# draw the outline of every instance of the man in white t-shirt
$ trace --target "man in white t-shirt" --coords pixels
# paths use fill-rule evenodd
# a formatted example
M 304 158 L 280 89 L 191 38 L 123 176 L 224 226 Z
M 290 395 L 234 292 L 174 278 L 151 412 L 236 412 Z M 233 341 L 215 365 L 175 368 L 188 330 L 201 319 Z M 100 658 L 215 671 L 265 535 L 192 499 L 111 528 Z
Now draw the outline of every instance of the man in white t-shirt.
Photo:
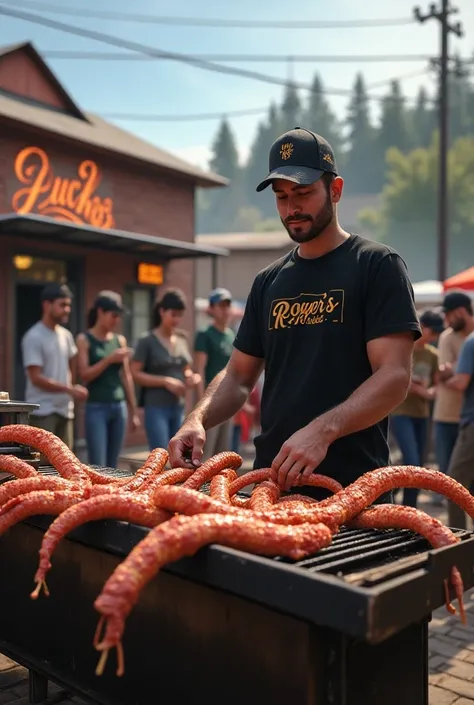
M 443 304 L 443 309 L 446 321 L 449 327 L 441 334 L 438 345 L 439 359 L 439 383 L 436 390 L 436 399 L 433 412 L 433 418 L 435 426 L 436 457 L 439 468 L 442 472 L 447 473 L 454 446 L 458 435 L 461 410 L 463 399 L 463 393 L 445 384 L 446 380 L 452 376 L 456 366 L 461 348 L 468 335 L 474 331 L 474 319 L 471 299 L 466 293 L 459 291 L 453 291 L 446 294 Z
M 42 309 L 42 318 L 25 333 L 22 340 L 23 365 L 26 373 L 26 402 L 39 404 L 39 408 L 30 416 L 30 424 L 52 432 L 72 448 L 73 440 L 74 401 L 86 401 L 88 394 L 87 388 L 73 383 L 73 368 L 77 352 L 73 336 L 63 325 L 68 322 L 71 310 L 72 293 L 67 286 L 54 283 L 46 286 L 41 293 Z

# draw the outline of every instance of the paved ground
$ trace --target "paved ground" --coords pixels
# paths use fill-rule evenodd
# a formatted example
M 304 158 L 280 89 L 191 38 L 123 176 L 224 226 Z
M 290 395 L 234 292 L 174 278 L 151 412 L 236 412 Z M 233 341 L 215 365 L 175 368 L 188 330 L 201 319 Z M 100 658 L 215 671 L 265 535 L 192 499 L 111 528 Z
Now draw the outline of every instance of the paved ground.
M 429 705 L 474 705 L 474 588 L 465 597 L 468 619 L 468 626 L 461 626 L 458 616 L 448 615 L 444 607 L 436 611 L 430 624 L 429 658 L 430 682 Z M 0 705 L 29 705 L 27 670 L 0 654 Z M 54 684 L 50 684 L 47 700 L 42 701 L 42 705 L 87 705 L 80 699 L 72 696 Z M 420 497 L 419 508 L 446 523 L 447 517 L 444 507 L 434 505 L 429 494 L 421 492 Z M 251 458 L 245 458 L 245 470 L 251 469 Z M 145 452 L 141 451 L 134 457 L 139 460 Z

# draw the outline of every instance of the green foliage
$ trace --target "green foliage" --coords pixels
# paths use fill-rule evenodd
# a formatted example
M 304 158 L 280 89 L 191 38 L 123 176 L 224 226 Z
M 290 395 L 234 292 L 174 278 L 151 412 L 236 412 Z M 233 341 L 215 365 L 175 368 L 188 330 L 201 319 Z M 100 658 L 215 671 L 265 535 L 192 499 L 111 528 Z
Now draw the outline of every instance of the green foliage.
M 436 240 L 438 148 L 438 138 L 435 133 L 428 148 L 417 148 L 405 154 L 398 148 L 392 148 L 387 151 L 387 181 L 382 192 L 382 208 L 380 212 L 367 210 L 359 214 L 359 223 L 377 238 L 395 246 L 420 272 L 427 259 L 435 266 Z M 448 191 L 449 213 L 450 271 L 457 271 L 473 260 L 474 250 L 474 136 L 458 138 L 450 150 L 448 158 Z
M 407 104 L 399 81 L 392 81 L 380 106 L 379 119 L 375 122 L 370 98 L 362 73 L 356 76 L 345 119 L 339 119 L 332 110 L 320 75 L 316 73 L 305 101 L 291 82 L 286 88 L 280 105 L 271 104 L 266 117 L 259 123 L 245 164 L 239 165 L 237 146 L 231 126 L 225 119 L 220 124 L 212 146 L 211 169 L 229 178 L 230 186 L 200 193 L 197 199 L 197 232 L 224 232 L 280 229 L 282 225 L 276 215 L 274 196 L 270 189 L 258 194 L 255 187 L 268 172 L 268 154 L 273 141 L 285 131 L 299 125 L 315 131 L 325 137 L 335 149 L 339 170 L 345 180 L 345 194 L 358 196 L 383 192 L 383 208 L 381 213 L 367 211 L 360 214 L 360 223 L 363 231 L 398 246 L 399 242 L 411 241 L 411 246 L 419 245 L 434 251 L 436 227 L 437 149 L 433 136 L 437 125 L 436 98 L 421 87 L 415 100 Z M 450 105 L 449 125 L 452 148 L 450 159 L 450 193 L 452 206 L 450 229 L 458 238 L 472 227 L 472 206 L 474 202 L 471 177 L 472 153 L 470 142 L 464 142 L 459 138 L 474 138 L 474 87 L 472 79 L 462 71 L 450 77 L 449 87 Z

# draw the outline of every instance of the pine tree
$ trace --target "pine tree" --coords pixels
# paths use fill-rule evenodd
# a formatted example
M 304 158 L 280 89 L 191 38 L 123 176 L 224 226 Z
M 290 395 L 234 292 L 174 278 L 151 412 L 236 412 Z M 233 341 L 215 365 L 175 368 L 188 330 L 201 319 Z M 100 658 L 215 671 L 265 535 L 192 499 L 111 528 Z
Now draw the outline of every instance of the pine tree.
M 397 147 L 401 151 L 406 151 L 409 147 L 409 143 L 407 117 L 405 107 L 405 100 L 402 94 L 400 84 L 398 80 L 392 80 L 390 87 L 390 93 L 383 99 L 382 106 L 380 124 L 378 132 L 378 141 L 380 146 L 384 151 L 393 146 Z
M 449 117 L 449 122 L 450 138 L 453 141 L 460 137 L 471 135 L 474 133 L 474 115 L 472 110 L 474 106 L 474 87 L 469 78 L 469 73 L 464 67 L 462 63 L 458 60 L 455 66 L 455 70 L 450 77 L 449 84 L 449 104 L 450 108 Z
M 255 206 L 261 213 L 263 218 L 275 216 L 275 208 L 273 195 L 267 190 L 260 193 L 256 193 L 256 187 L 268 172 L 268 164 L 270 147 L 282 132 L 277 107 L 272 102 L 266 120 L 259 123 L 254 141 L 251 146 L 247 163 L 243 172 L 244 190 L 246 205 Z
M 212 146 L 212 157 L 209 164 L 211 170 L 229 179 L 230 184 L 226 187 L 216 189 L 209 193 L 208 205 L 205 215 L 201 213 L 200 226 L 204 232 L 227 232 L 242 204 L 242 180 L 235 138 L 227 119 L 223 119 L 220 125 Z
M 433 134 L 436 124 L 436 114 L 435 109 L 428 96 L 426 89 L 422 86 L 419 90 L 417 96 L 415 106 L 411 112 L 410 118 L 411 128 L 411 147 L 416 148 L 422 147 L 425 148 L 431 144 Z
M 281 133 L 291 130 L 300 124 L 302 113 L 302 107 L 298 92 L 294 85 L 292 83 L 288 83 L 286 87 L 281 109 Z
M 231 180 L 235 180 L 239 167 L 238 153 L 233 133 L 226 118 L 221 121 L 216 137 L 212 145 L 212 157 L 209 164 L 212 171 Z
M 392 147 L 398 148 L 401 152 L 405 152 L 409 149 L 410 144 L 407 113 L 405 109 L 404 100 L 399 81 L 393 80 L 390 85 L 390 90 L 383 100 L 381 111 L 380 124 L 374 145 L 374 165 L 376 169 L 376 176 L 378 189 L 382 188 L 385 182 L 386 162 L 386 154 L 388 149 Z
M 346 192 L 359 194 L 376 193 L 378 190 L 376 178 L 376 173 L 373 162 L 375 141 L 375 132 L 370 120 L 369 103 L 364 79 L 362 74 L 357 74 L 348 109 L 348 137 L 349 147 L 344 174 Z
M 341 127 L 336 117 L 331 109 L 328 101 L 324 94 L 323 84 L 319 74 L 315 74 L 312 83 L 307 105 L 303 115 L 302 126 L 317 133 L 325 138 L 331 145 L 335 153 L 339 169 L 341 169 L 341 163 L 343 159 L 342 150 L 342 142 Z

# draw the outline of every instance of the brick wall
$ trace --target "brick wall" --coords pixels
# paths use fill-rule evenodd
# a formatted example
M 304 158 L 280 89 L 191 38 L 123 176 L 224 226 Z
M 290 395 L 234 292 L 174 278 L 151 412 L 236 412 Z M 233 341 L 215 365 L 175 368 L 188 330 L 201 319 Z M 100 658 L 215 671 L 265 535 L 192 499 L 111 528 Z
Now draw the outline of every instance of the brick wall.
M 15 155 L 26 146 L 36 146 L 47 151 L 55 175 L 71 178 L 75 175 L 79 163 L 85 159 L 94 159 L 101 171 L 103 179 L 98 194 L 113 199 L 115 227 L 121 230 L 155 235 L 188 242 L 194 241 L 194 187 L 189 181 L 166 175 L 157 170 L 144 169 L 86 148 L 79 149 L 75 144 L 56 141 L 43 135 L 19 130 L 0 131 L 0 213 L 12 212 L 11 198 L 13 193 L 20 185 L 15 176 L 13 168 Z M 14 312 L 12 304 L 13 280 L 11 257 L 16 252 L 31 249 L 78 257 L 83 260 L 85 280 L 83 305 L 85 310 L 91 305 L 97 292 L 106 287 L 123 293 L 126 286 L 135 284 L 137 257 L 120 253 L 106 252 L 70 246 L 60 242 L 54 244 L 3 235 L 0 239 L 0 359 L 0 388 L 9 388 L 13 373 L 13 332 Z M 165 285 L 179 287 L 184 291 L 189 303 L 183 325 L 192 335 L 194 331 L 194 262 L 190 260 L 169 262 L 165 269 Z M 141 433 L 126 441 L 130 444 L 141 444 L 145 440 Z

